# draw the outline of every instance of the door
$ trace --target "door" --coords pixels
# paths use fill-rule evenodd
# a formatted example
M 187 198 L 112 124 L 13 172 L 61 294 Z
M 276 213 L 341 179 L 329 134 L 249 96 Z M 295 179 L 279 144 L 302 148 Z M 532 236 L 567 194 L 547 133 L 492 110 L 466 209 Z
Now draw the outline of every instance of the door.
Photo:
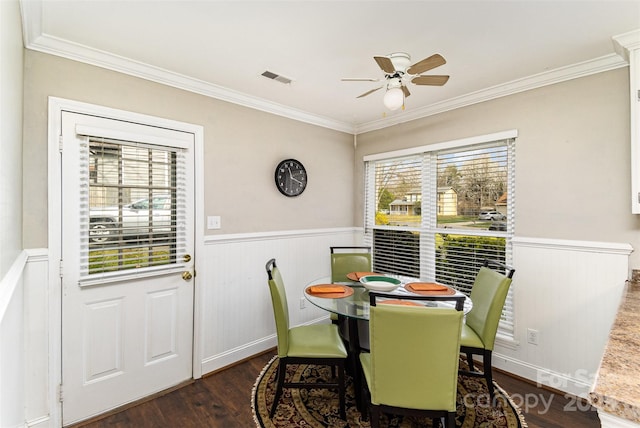
M 173 386 L 192 377 L 193 312 L 194 162 L 194 136 L 190 133 L 116 120 L 67 112 L 63 112 L 61 145 L 62 197 L 62 263 L 62 417 L 64 426 L 83 420 Z

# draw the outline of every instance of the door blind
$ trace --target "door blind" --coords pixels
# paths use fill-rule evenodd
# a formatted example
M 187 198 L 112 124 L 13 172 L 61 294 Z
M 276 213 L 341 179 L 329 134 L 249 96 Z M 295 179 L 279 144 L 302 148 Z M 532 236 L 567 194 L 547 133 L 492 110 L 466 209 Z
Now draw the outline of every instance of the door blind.
M 184 254 L 185 236 L 184 226 L 186 213 L 185 188 L 185 160 L 182 149 L 134 142 L 94 137 L 89 137 L 84 140 L 81 150 L 80 226 L 81 234 L 80 269 L 81 283 L 92 283 L 134 274 L 150 273 L 174 267 L 181 262 L 177 259 L 177 254 Z

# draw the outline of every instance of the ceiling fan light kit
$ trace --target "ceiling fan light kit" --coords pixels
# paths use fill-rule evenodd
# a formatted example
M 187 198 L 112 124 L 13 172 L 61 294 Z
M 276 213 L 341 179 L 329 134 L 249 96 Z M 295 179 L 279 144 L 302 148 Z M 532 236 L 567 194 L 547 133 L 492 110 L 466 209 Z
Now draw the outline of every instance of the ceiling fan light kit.
M 387 81 L 387 89 L 383 99 L 384 105 L 391 110 L 396 110 L 404 106 L 404 99 L 411 94 L 404 82 L 405 80 L 417 85 L 442 86 L 448 81 L 449 76 L 443 75 L 432 75 L 426 76 L 420 74 L 447 63 L 446 61 L 440 54 L 435 54 L 412 65 L 409 54 L 401 52 L 397 52 L 384 56 L 374 56 L 374 59 L 385 75 L 384 77 Z M 379 79 L 365 78 L 343 78 L 342 81 L 375 81 Z M 357 98 L 362 98 L 384 87 L 384 85 L 368 91 L 358 96 Z
M 398 109 L 403 106 L 404 102 L 404 94 L 402 90 L 398 87 L 392 88 L 387 90 L 383 98 L 383 102 L 386 108 L 393 111 Z

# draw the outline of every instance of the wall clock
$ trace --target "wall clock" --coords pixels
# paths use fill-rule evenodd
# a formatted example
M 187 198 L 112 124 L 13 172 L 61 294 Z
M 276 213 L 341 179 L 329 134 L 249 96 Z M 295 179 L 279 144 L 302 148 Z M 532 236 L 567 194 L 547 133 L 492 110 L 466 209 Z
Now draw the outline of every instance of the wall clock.
M 281 193 L 286 196 L 289 197 L 299 196 L 305 190 L 307 183 L 307 173 L 305 168 L 300 161 L 293 159 L 287 159 L 280 162 L 277 166 L 275 172 L 275 182 L 276 186 Z

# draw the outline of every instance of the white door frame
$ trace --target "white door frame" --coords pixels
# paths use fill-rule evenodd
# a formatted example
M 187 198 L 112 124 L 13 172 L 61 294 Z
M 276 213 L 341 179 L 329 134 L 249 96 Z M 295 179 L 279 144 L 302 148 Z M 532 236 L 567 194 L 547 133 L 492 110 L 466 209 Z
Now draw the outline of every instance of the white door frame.
M 125 111 L 56 97 L 49 97 L 48 126 L 48 247 L 49 254 L 48 275 L 48 323 L 49 329 L 48 360 L 48 393 L 51 405 L 51 420 L 54 426 L 62 426 L 62 406 L 60 400 L 60 386 L 62 379 L 62 337 L 61 288 L 60 267 L 62 238 L 61 229 L 61 216 L 62 202 L 61 187 L 62 177 L 59 147 L 59 137 L 62 133 L 61 128 L 62 111 L 66 111 L 109 118 L 136 122 L 152 126 L 165 127 L 194 134 L 195 143 L 194 152 L 195 157 L 194 172 L 195 196 L 194 200 L 195 230 L 194 242 L 195 250 L 195 272 L 205 271 L 199 268 L 202 263 L 201 257 L 204 253 L 204 217 L 202 213 L 204 205 L 204 170 L 203 165 L 204 130 L 202 126 Z M 194 303 L 193 314 L 194 318 L 193 341 L 193 379 L 202 377 L 201 310 L 202 296 L 198 278 L 194 278 Z

